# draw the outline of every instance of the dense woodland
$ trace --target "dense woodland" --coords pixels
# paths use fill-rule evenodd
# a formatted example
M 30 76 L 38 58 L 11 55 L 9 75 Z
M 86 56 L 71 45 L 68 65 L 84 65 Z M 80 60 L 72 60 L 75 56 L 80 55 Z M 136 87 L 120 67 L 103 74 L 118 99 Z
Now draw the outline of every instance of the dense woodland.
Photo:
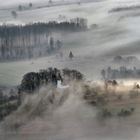
M 43 23 L 39 23 L 29 24 L 24 26 L 20 25 L 19 26 L 11 25 L 4 25 L 0 26 L 0 59 L 1 61 L 8 60 L 15 60 L 27 58 L 31 58 L 35 56 L 39 57 L 40 56 L 49 54 L 55 50 L 59 49 L 62 45 L 62 44 L 61 40 L 54 39 L 54 37 L 50 35 L 55 32 L 76 32 L 84 30 L 88 29 L 87 28 L 87 23 L 85 19 L 79 18 L 72 19 L 72 20 L 68 22 L 63 22 L 59 23 L 54 21 L 55 22 Z
M 110 67 L 106 68 L 108 69 L 103 69 L 101 72 L 101 74 L 104 80 L 105 79 L 128 79 L 126 78 L 133 79 L 139 79 L 140 77 L 140 69 L 138 69 L 135 67 L 131 69 L 129 68 L 124 67 L 126 66 L 122 66 L 118 69 L 114 69 Z
M 76 70 L 64 69 L 60 70 L 56 68 L 50 68 L 46 70 L 40 70 L 40 72 L 32 72 L 28 73 L 23 76 L 23 79 L 19 88 L 19 92 L 26 92 L 31 93 L 38 89 L 42 86 L 44 85 L 46 86 L 51 84 L 52 85 L 55 87 L 57 87 L 58 81 L 59 80 L 63 83 L 67 84 L 71 81 L 76 80 L 76 81 L 83 80 L 84 76 L 80 72 Z
M 135 56 L 115 56 L 113 59 L 113 63 L 119 63 L 117 64 L 121 63 L 125 63 L 123 64 L 129 63 L 127 64 L 139 62 L 139 59 Z

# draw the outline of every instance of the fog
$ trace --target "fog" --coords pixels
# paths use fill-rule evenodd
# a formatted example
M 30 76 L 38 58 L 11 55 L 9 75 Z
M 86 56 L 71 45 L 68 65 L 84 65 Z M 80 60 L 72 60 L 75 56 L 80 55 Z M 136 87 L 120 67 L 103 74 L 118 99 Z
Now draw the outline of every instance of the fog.
M 37 3 L 41 3 L 39 2 L 43 3 L 44 2 L 48 3 L 48 1 L 46 0 L 47 1 L 43 0 L 16 0 L 4 1 L 4 2 L 1 0 L 0 2 L 2 2 L 2 3 L 0 7 L 3 7 L 7 6 L 5 7 L 10 6 L 21 4 L 27 4 L 31 2 L 36 4 Z M 63 0 L 54 0 L 54 2 L 58 2 Z
M 71 139 L 76 140 L 118 140 L 139 140 L 139 122 L 137 118 L 139 116 L 133 115 L 136 117 L 122 118 L 116 117 L 105 119 L 98 117 L 99 108 L 94 107 L 86 103 L 86 101 L 82 99 L 83 91 L 79 83 L 74 83 L 67 89 L 61 89 L 53 90 L 48 87 L 45 87 L 40 90 L 39 94 L 29 95 L 25 97 L 22 104 L 18 110 L 6 118 L 4 122 L 1 123 L 0 136 L 1 140 L 16 140 L 20 139 L 39 140 L 37 139 L 43 140 L 47 139 L 48 140 L 67 140 Z M 54 104 L 50 104 L 49 100 L 53 94 L 55 94 Z
M 101 80 L 101 70 L 106 68 L 109 66 L 118 68 L 123 64 L 117 64 L 112 61 L 114 57 L 119 55 L 124 56 L 135 56 L 139 59 L 140 47 L 139 49 L 140 42 L 139 38 L 140 34 L 139 26 L 140 18 L 140 9 L 130 8 L 131 7 L 140 5 L 139 0 L 104 0 L 100 1 L 86 2 L 79 4 L 62 5 L 38 8 L 45 1 L 35 1 L 35 6 L 31 9 L 21 11 L 17 11 L 17 18 L 13 18 L 10 11 L 15 10 L 14 4 L 20 4 L 20 2 L 12 1 L 3 3 L 3 6 L 8 6 L 8 9 L 6 8 L 0 10 L 0 20 L 1 24 L 25 24 L 37 22 L 47 22 L 56 20 L 57 22 L 68 21 L 72 18 L 80 17 L 88 19 L 88 30 L 79 32 L 69 33 L 53 33 L 52 35 L 59 38 L 63 43 L 62 51 L 64 56 L 61 58 L 56 54 L 39 58 L 8 62 L 0 62 L 0 86 L 15 86 L 19 85 L 24 74 L 32 71 L 36 72 L 41 69 L 45 69 L 51 67 L 77 69 L 85 75 L 87 81 L 91 80 L 92 81 Z M 32 95 L 28 95 L 23 102 L 19 109 L 5 119 L 0 126 L 0 139 L 3 140 L 46 140 L 118 140 L 139 140 L 140 136 L 139 134 L 140 130 L 139 111 L 139 104 L 136 105 L 136 113 L 132 116 L 124 118 L 115 117 L 107 119 L 101 119 L 98 116 L 99 108 L 89 105 L 82 98 L 83 91 L 79 85 L 73 85 L 68 89 L 56 89 L 59 91 L 54 91 L 57 95 L 55 100 L 55 104 L 52 105 L 48 104 L 48 99 L 52 94 L 52 90 L 47 87 L 42 88 L 39 93 Z M 140 69 L 139 61 L 137 62 L 124 64 L 124 65 L 132 68 L 135 66 Z M 115 8 L 119 8 L 123 6 L 123 10 L 112 12 L 108 12 Z M 74 57 L 71 61 L 68 56 L 70 51 L 74 53 Z M 60 105 L 60 99 L 65 97 L 64 103 Z M 130 7 L 126 11 L 125 7 Z M 66 18 L 60 18 L 60 15 Z M 27 110 L 25 109 L 27 104 Z M 17 129 L 14 127 L 20 127 Z M 25 2 L 30 2 L 26 0 Z M 30 108 L 28 109 L 28 104 Z

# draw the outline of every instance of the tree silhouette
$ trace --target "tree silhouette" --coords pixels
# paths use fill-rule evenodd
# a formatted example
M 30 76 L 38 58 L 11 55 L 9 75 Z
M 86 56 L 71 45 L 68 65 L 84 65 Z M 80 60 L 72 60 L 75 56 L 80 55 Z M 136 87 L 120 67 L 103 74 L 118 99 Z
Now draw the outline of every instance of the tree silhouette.
M 63 44 L 62 44 L 61 40 L 54 39 L 53 36 L 50 38 L 53 32 L 77 32 L 85 30 L 85 28 L 83 25 L 83 20 L 72 20 L 74 21 L 64 22 L 60 22 L 62 23 L 57 22 L 41 23 L 28 24 L 24 26 L 18 25 L 17 26 L 13 25 L 1 25 L 0 28 L 0 59 L 1 61 L 10 60 L 16 60 L 25 59 L 33 57 L 45 56 L 54 52 L 55 52 L 61 48 Z M 15 18 L 17 16 L 16 11 L 13 11 L 12 13 Z M 50 39 L 48 43 L 48 41 L 49 37 Z M 31 55 L 34 54 L 36 55 Z
M 48 3 L 51 4 L 54 2 L 51 0 L 49 0 Z
M 18 8 L 19 11 L 22 11 L 23 9 L 22 5 L 19 5 Z
M 17 14 L 16 11 L 12 11 L 11 13 L 14 18 L 17 18 Z
M 38 89 L 43 85 L 50 85 L 50 84 L 55 87 L 57 87 L 58 80 L 61 80 L 61 82 L 64 82 L 65 80 L 66 79 L 70 81 L 75 80 L 79 81 L 83 80 L 83 73 L 82 75 L 79 71 L 66 69 L 61 70 L 54 68 L 50 68 L 46 70 L 41 70 L 41 71 L 37 73 L 33 72 L 28 73 L 24 75 L 19 89 L 23 92 L 27 92 L 31 93 Z
M 101 74 L 104 80 L 106 79 L 106 71 L 103 69 L 101 72 Z
M 33 5 L 32 3 L 29 3 L 29 4 L 30 9 Z
M 71 60 L 72 60 L 74 56 L 72 52 L 70 50 L 69 57 Z

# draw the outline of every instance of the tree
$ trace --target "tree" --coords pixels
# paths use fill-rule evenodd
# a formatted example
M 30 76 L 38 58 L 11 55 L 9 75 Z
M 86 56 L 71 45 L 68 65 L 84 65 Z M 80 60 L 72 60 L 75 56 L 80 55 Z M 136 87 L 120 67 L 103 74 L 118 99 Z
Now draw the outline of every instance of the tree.
M 3 44 L 1 47 L 1 53 L 2 59 L 4 59 L 6 54 L 5 46 Z
M 23 9 L 22 5 L 19 5 L 18 8 L 19 11 L 22 11 Z
M 62 46 L 62 42 L 59 40 L 57 40 L 56 44 L 58 49 L 60 49 Z
M 17 18 L 17 14 L 16 11 L 12 11 L 11 13 L 14 18 Z
M 28 57 L 29 59 L 33 57 L 33 49 L 30 47 L 28 47 Z
M 54 50 L 54 38 L 52 36 L 50 39 L 50 51 Z
M 103 69 L 101 72 L 101 74 L 104 80 L 106 79 L 106 71 Z
M 107 70 L 107 78 L 110 79 L 111 77 L 112 70 L 111 67 L 108 67 Z
M 49 0 L 48 3 L 51 4 L 54 2 L 51 0 Z
M 0 104 L 3 104 L 4 100 L 4 94 L 2 90 L 0 88 Z
M 21 87 L 20 87 L 22 91 L 32 92 L 33 91 L 39 87 L 40 85 L 40 81 L 38 73 L 33 72 L 29 72 L 31 73 L 26 73 L 28 74 L 24 75 L 21 85 Z
M 32 3 L 29 3 L 29 4 L 30 9 L 33 5 Z
M 4 94 L 2 90 L 0 88 L 0 100 L 4 95 Z
M 72 52 L 70 50 L 69 57 L 71 60 L 72 60 L 74 56 Z

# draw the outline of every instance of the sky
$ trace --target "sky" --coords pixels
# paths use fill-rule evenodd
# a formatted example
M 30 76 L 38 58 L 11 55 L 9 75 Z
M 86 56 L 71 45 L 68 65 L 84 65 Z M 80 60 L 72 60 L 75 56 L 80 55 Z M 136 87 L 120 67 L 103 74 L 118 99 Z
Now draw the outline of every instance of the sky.
M 32 3 L 39 2 L 47 2 L 50 0 L 4 0 L 6 1 L 0 0 L 1 6 L 15 5 L 16 4 L 27 3 L 34 2 Z M 52 0 L 55 1 L 61 1 L 59 0 Z
M 44 2 L 44 3 L 47 3 L 49 0 L 5 0 L 5 1 L 4 0 L 0 0 L 0 7 L 3 7 L 4 6 L 5 7 L 5 6 L 9 6 L 10 5 L 11 6 L 11 5 L 18 5 L 18 4 L 29 3 L 32 2 L 32 3 L 43 3 Z M 69 1 L 72 2 L 72 1 L 86 1 L 86 0 L 51 0 L 55 2 L 55 1 Z M 97 1 L 100 1 L 100 0 L 97 0 Z M 93 1 L 94 1 L 94 0 Z M 96 1 L 96 0 L 95 0 Z

